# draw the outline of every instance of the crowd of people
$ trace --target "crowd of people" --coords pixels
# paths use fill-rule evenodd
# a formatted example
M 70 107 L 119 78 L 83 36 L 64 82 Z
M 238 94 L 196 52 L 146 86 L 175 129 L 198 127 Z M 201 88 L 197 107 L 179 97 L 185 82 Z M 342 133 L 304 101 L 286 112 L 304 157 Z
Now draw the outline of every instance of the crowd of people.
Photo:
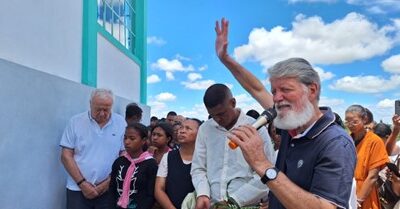
M 346 109 L 344 121 L 328 107 L 319 107 L 321 88 L 319 75 L 304 58 L 290 58 L 277 63 L 268 70 L 272 91 L 267 91 L 259 79 L 227 54 L 229 21 L 222 19 L 215 27 L 217 36 L 215 46 L 218 58 L 239 82 L 265 109 L 274 108 L 278 114 L 273 121 L 258 129 L 251 126 L 260 115 L 255 109 L 244 113 L 236 104 L 235 97 L 226 85 L 218 83 L 210 86 L 204 93 L 203 102 L 209 115 L 208 120 L 204 121 L 179 115 L 172 110 L 162 120 L 154 116 L 144 125 L 142 119 L 143 111 L 137 103 L 131 103 L 126 106 L 125 119 L 112 111 L 114 96 L 110 89 L 94 89 L 90 97 L 90 109 L 71 118 L 60 141 L 62 163 L 68 174 L 66 192 L 68 209 L 100 209 L 123 208 L 135 209 L 180 208 L 206 209 L 211 208 L 263 208 L 279 209 L 348 208 L 377 209 L 398 207 L 381 197 L 379 179 L 391 182 L 390 190 L 400 199 L 400 176 L 396 176 L 396 170 L 386 168 L 387 163 L 392 162 L 399 166 L 400 147 L 396 143 L 400 130 L 400 115 L 393 114 L 392 125 L 374 122 L 372 112 L 361 105 L 352 105 Z M 234 149 L 227 145 L 230 140 L 239 147 Z

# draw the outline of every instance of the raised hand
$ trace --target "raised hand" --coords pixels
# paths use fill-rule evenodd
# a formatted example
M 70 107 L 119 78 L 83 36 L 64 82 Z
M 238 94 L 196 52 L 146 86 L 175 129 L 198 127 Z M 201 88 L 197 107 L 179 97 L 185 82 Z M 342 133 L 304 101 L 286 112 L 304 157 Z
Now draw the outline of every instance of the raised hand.
M 396 115 L 396 113 L 392 118 L 393 126 L 396 127 L 400 127 L 400 115 Z
M 229 21 L 228 21 L 223 18 L 222 17 L 221 22 L 220 24 L 219 21 L 216 21 L 215 32 L 216 30 L 216 35 L 215 48 L 217 55 L 218 56 L 220 60 L 222 60 L 227 56 L 228 56 L 227 50 L 228 42 L 228 31 Z

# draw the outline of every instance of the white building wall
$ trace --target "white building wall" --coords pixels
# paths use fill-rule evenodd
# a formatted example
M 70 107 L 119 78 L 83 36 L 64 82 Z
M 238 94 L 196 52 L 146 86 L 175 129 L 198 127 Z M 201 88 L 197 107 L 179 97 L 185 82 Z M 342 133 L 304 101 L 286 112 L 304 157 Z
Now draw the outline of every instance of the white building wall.
M 140 102 L 140 68 L 133 60 L 128 57 L 112 44 L 105 39 L 102 35 L 98 34 L 97 39 L 97 47 L 98 52 L 97 65 L 97 86 L 101 88 L 108 88 L 113 90 L 115 94 L 133 101 Z
M 81 82 L 82 26 L 82 1 L 42 0 L 17 0 L 15 1 L 3 1 L 0 7 L 0 23 L 1 27 L 0 38 L 0 58 L 10 61 L 77 82 Z

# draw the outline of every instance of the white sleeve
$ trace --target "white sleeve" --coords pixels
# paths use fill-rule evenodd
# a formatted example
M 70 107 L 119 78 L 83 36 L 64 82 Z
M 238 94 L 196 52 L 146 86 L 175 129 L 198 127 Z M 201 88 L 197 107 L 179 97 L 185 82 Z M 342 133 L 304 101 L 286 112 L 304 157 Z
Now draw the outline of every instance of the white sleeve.
M 253 170 L 253 178 L 247 182 L 230 195 L 240 206 L 244 206 L 258 201 L 267 197 L 269 190 L 267 186 L 263 184 L 260 180 L 260 176 Z M 264 151 L 266 156 L 270 162 L 275 162 L 275 153 L 273 149 L 272 143 L 266 130 L 265 127 L 263 127 L 258 131 L 260 135 L 264 142 Z
M 168 152 L 164 154 L 162 158 L 158 167 L 157 176 L 158 177 L 167 177 L 168 173 Z
M 76 135 L 74 131 L 74 123 L 73 119 L 70 119 L 64 131 L 60 142 L 60 146 L 68 148 L 73 149 L 76 147 Z
M 208 182 L 207 173 L 207 158 L 206 160 L 207 153 L 206 144 L 204 134 L 204 123 L 199 129 L 196 140 L 194 153 L 192 161 L 191 171 L 192 181 L 194 187 L 197 194 L 197 197 L 203 195 L 210 197 L 210 187 Z

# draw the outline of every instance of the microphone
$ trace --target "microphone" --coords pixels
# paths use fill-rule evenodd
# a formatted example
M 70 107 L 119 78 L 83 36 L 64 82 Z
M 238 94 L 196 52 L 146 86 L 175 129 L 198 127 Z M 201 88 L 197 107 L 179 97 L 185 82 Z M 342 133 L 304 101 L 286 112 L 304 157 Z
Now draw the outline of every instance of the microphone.
M 277 115 L 277 113 L 275 109 L 273 108 L 268 108 L 270 109 L 266 109 L 257 119 L 252 125 L 252 127 L 256 128 L 257 130 L 259 129 L 264 125 L 270 123 Z M 237 144 L 229 140 L 229 142 L 228 144 L 231 149 L 235 149 L 239 146 Z

